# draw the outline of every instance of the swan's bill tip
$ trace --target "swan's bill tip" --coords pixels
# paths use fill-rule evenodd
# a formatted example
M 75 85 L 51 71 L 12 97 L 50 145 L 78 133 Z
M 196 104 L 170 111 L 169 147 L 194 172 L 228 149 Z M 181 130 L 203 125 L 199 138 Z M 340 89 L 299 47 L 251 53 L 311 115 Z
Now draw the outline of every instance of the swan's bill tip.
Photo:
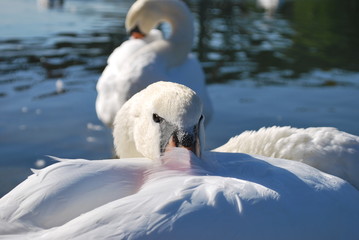
M 146 35 L 146 34 L 143 33 L 138 26 L 135 26 L 134 28 L 129 31 L 129 33 L 131 37 L 131 38 L 138 39 L 142 39 L 147 36 Z
M 135 32 L 131 33 L 131 38 L 136 39 L 142 39 L 146 36 L 143 34 L 138 32 Z
M 185 143 L 182 138 L 180 141 L 179 141 L 175 135 L 172 135 L 169 140 L 164 150 L 165 153 L 173 151 L 175 148 L 185 149 L 191 152 L 199 158 L 201 157 L 201 153 L 200 149 L 199 140 L 198 136 L 193 136 L 195 140 L 191 141 L 191 143 Z

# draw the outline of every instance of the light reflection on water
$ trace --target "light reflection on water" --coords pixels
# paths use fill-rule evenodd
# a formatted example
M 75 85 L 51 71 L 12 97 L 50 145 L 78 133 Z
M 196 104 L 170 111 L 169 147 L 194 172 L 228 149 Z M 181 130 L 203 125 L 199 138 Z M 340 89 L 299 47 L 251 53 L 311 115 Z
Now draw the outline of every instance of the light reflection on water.
M 359 136 L 357 124 L 359 118 L 358 103 L 359 64 L 358 51 L 358 30 L 355 25 L 358 21 L 358 4 L 353 0 L 342 3 L 332 0 L 311 1 L 307 0 L 281 1 L 277 12 L 263 12 L 254 1 L 187 0 L 191 10 L 195 13 L 197 37 L 194 48 L 205 69 L 210 93 L 215 105 L 216 112 L 207 132 L 207 146 L 211 149 L 244 130 L 274 125 L 290 125 L 298 127 L 319 126 L 334 126 Z M 96 96 L 95 85 L 111 51 L 127 38 L 123 26 L 126 12 L 133 1 L 127 0 L 67 0 L 63 6 L 50 9 L 39 8 L 35 0 L 2 0 L 0 32 L 0 144 L 0 197 L 31 173 L 29 167 L 37 167 L 36 163 L 53 164 L 45 155 L 73 158 L 108 158 L 112 156 L 112 142 L 110 130 L 103 127 L 96 116 L 94 106 Z

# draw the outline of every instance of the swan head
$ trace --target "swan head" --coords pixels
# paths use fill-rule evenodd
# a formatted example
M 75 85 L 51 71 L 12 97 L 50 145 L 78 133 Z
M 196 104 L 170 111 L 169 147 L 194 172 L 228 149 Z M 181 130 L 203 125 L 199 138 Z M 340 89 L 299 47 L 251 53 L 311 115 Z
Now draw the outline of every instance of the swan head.
M 114 123 L 114 143 L 117 156 L 121 158 L 140 157 L 145 157 L 156 160 L 165 152 L 174 147 L 182 147 L 192 151 L 199 157 L 201 155 L 204 137 L 202 106 L 201 101 L 194 91 L 183 85 L 170 82 L 156 82 L 140 92 L 134 95 L 131 99 L 126 102 L 117 114 Z
M 138 0 L 133 4 L 128 12 L 126 19 L 126 30 L 130 33 L 132 37 L 137 38 L 142 38 L 149 34 L 150 30 L 156 27 L 160 23 L 162 19 L 161 14 L 158 7 L 151 1 L 142 0 Z
M 171 35 L 174 39 L 174 33 L 176 32 L 180 41 L 184 41 L 184 37 L 188 43 L 190 48 L 192 46 L 193 38 L 193 18 L 187 6 L 183 1 L 175 0 L 137 0 L 131 7 L 128 12 L 126 19 L 126 30 L 130 33 L 133 38 L 145 38 L 150 32 L 150 31 L 162 22 L 167 22 L 171 25 L 172 31 Z

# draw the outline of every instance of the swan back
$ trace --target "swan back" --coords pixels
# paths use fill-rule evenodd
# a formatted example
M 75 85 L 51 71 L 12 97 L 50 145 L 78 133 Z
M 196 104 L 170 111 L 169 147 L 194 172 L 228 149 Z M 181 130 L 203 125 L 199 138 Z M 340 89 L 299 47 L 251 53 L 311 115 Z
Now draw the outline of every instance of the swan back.
M 240 152 L 293 160 L 303 162 L 322 171 L 326 172 L 345 179 L 359 189 L 359 137 L 338 130 L 334 128 L 326 127 L 308 128 L 304 129 L 300 128 L 284 127 L 272 127 L 268 128 L 262 128 L 257 131 L 246 131 L 239 135 L 230 139 L 225 145 L 213 150 L 223 152 Z
M 58 159 L 62 161 L 45 168 L 37 171 L 9 193 L 0 199 L 0 235 L 12 232 L 19 232 L 26 229 L 46 229 L 61 225 L 82 214 L 114 200 L 133 194 L 139 189 L 142 184 L 144 176 L 144 172 L 152 167 L 153 162 L 147 159 L 107 160 L 91 161 L 79 159 L 75 160 L 64 160 Z
M 359 192 L 341 179 L 321 172 L 304 164 L 279 159 L 259 158 L 237 153 L 208 153 L 207 158 L 218 163 L 218 168 L 207 169 L 201 168 L 195 169 L 187 163 L 202 162 L 193 155 L 186 153 L 178 153 L 176 151 L 164 157 L 164 164 L 151 169 L 141 187 L 136 193 L 109 202 L 80 215 L 60 226 L 48 229 L 32 229 L 28 232 L 5 236 L 8 239 L 134 239 L 182 240 L 186 239 L 207 240 L 230 239 L 256 240 L 263 239 L 341 239 L 356 240 L 359 233 L 357 225 L 359 218 Z M 84 197 L 83 201 L 90 201 Z

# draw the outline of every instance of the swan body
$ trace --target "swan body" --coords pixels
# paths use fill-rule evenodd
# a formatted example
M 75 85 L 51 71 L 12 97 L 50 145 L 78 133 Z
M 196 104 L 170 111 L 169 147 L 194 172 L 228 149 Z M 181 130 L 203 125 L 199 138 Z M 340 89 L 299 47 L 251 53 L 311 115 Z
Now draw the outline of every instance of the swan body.
M 98 81 L 97 86 L 97 90 L 98 94 L 96 102 L 96 111 L 99 119 L 109 126 L 113 125 L 114 117 L 123 104 L 135 94 L 154 82 L 161 81 L 167 81 L 180 83 L 189 87 L 195 91 L 201 99 L 204 104 L 204 114 L 208 122 L 212 113 L 212 106 L 206 89 L 204 73 L 197 58 L 190 53 L 193 43 L 194 33 L 193 20 L 191 14 L 186 6 L 182 1 L 174 0 L 163 1 L 159 0 L 138 0 L 133 4 L 128 13 L 126 20 L 126 29 L 131 33 L 135 28 L 143 34 L 143 38 L 132 38 L 126 41 L 111 54 L 108 60 L 108 64 Z M 158 30 L 152 29 L 162 22 L 167 22 L 171 25 L 172 31 L 170 35 L 166 40 Z
M 236 153 L 207 153 L 204 158 L 213 164 L 208 164 L 184 149 L 174 149 L 161 157 L 161 166 L 148 159 L 119 159 L 100 161 L 72 160 L 58 163 L 46 168 L 31 176 L 7 195 L 0 199 L 0 239 L 175 239 L 252 239 L 356 239 L 359 233 L 357 226 L 359 219 L 359 192 L 343 180 L 321 172 L 305 164 L 293 161 L 253 156 Z M 15 207 L 8 208 L 9 203 Z
M 304 129 L 300 128 L 284 127 L 272 127 L 268 128 L 262 128 L 257 131 L 246 131 L 239 135 L 232 138 L 225 144 L 213 151 L 228 152 L 238 152 L 299 161 L 309 165 L 327 173 L 337 176 L 346 180 L 359 190 L 359 137 L 338 130 L 334 128 L 326 127 L 308 128 Z
M 357 239 L 359 232 L 357 225 L 359 218 L 359 191 L 342 179 L 325 173 L 300 162 L 236 153 L 206 152 L 198 151 L 204 136 L 201 132 L 203 127 L 202 107 L 199 97 L 190 89 L 182 85 L 168 82 L 156 82 L 135 95 L 124 105 L 115 118 L 114 133 L 116 152 L 123 158 L 110 160 L 63 160 L 36 172 L 0 200 L 0 239 L 194 239 L 198 240 L 225 239 Z M 127 147 L 122 150 L 122 143 Z
M 41 170 L 36 170 L 34 174 L 30 176 L 9 193 L 0 199 L 0 235 L 9 233 L 26 231 L 30 230 L 47 229 L 64 224 L 72 219 L 111 201 L 121 198 L 134 193 L 141 187 L 145 171 L 154 163 L 148 159 L 131 159 L 118 161 L 112 160 L 91 161 L 79 159 L 75 160 L 69 160 L 59 159 L 60 162 Z

